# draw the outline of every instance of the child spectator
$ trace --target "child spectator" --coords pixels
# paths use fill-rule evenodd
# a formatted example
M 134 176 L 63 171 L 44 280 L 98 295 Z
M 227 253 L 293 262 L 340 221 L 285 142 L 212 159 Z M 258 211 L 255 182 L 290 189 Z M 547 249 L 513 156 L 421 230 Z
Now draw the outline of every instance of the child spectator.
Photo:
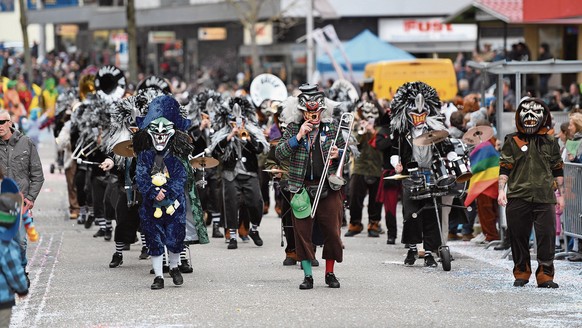
M 12 309 L 15 304 L 15 292 L 20 297 L 25 297 L 28 293 L 28 284 L 24 269 L 21 263 L 21 248 L 16 236 L 20 222 L 17 213 L 18 211 L 14 199 L 15 194 L 4 193 L 0 195 L 0 327 L 9 327 Z M 0 171 L 0 180 L 3 178 L 1 170 Z M 21 200 L 21 196 L 16 196 Z

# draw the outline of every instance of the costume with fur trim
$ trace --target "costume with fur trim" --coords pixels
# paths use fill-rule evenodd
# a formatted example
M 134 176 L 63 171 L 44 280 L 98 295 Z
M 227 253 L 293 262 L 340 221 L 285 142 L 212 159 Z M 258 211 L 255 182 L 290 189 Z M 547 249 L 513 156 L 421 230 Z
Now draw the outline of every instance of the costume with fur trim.
M 339 288 L 339 283 L 335 278 L 333 267 L 336 262 L 343 262 L 343 250 L 340 233 L 343 211 L 341 190 L 335 190 L 329 183 L 329 175 L 337 171 L 339 159 L 332 160 L 326 176 L 322 176 L 324 167 L 336 135 L 337 125 L 333 123 L 332 112 L 334 107 L 330 100 L 326 98 L 316 85 L 303 84 L 300 88 L 302 92 L 296 99 L 288 98 L 285 102 L 283 111 L 281 115 L 288 124 L 275 150 L 275 156 L 280 162 L 289 162 L 289 189 L 294 198 L 304 193 L 297 193 L 304 188 L 315 191 L 321 179 L 325 179 L 315 217 L 298 219 L 294 210 L 292 217 L 294 230 L 297 259 L 301 261 L 305 277 L 304 283 L 300 285 L 301 289 L 313 289 L 311 262 L 315 258 L 315 254 L 312 239 L 314 224 L 317 223 L 323 236 L 324 243 L 322 256 L 326 261 L 326 283 L 331 276 L 335 281 L 332 286 L 330 279 L 330 287 Z M 298 140 L 298 135 L 302 126 L 307 119 L 311 125 L 312 131 Z M 341 150 L 346 143 L 340 132 L 335 145 Z M 313 202 L 313 193 L 310 201 Z
M 402 174 L 408 174 L 407 165 L 412 162 L 416 162 L 421 171 L 431 172 L 431 164 L 436 153 L 445 154 L 453 148 L 448 140 L 442 141 L 434 146 L 418 146 L 413 144 L 414 139 L 429 131 L 436 130 L 446 130 L 442 116 L 439 115 L 440 101 L 435 89 L 425 83 L 417 81 L 403 84 L 396 92 L 390 106 L 392 111 L 391 128 L 395 153 L 399 155 L 403 170 Z M 402 243 L 414 245 L 422 243 L 427 253 L 436 252 L 441 243 L 437 218 L 434 210 L 419 210 L 425 206 L 433 206 L 432 198 L 417 200 L 411 199 L 411 192 L 406 186 L 403 190 L 403 214 L 404 220 L 402 236 Z M 416 250 L 416 246 L 409 249 L 409 256 L 404 263 L 411 266 L 414 262 L 415 258 L 408 259 Z M 413 218 L 414 212 L 418 216 Z
M 211 136 L 214 132 L 212 125 L 200 130 L 202 119 L 207 118 L 212 124 L 218 108 L 223 102 L 221 95 L 213 90 L 206 90 L 196 95 L 191 97 L 189 103 L 184 106 L 188 109 L 188 118 L 192 120 L 192 126 L 189 133 L 193 140 L 194 149 L 193 154 L 195 156 L 206 151 L 211 141 Z M 213 223 L 213 231 L 212 235 L 215 239 L 224 237 L 219 228 L 224 222 L 221 225 L 221 214 L 222 210 L 221 195 L 221 180 L 219 167 L 202 170 L 195 170 L 196 191 L 199 196 L 202 211 L 207 213 Z M 204 155 L 209 157 L 209 154 Z
M 243 203 L 254 229 L 251 233 L 258 235 L 256 228 L 260 225 L 263 214 L 263 201 L 261 196 L 258 175 L 258 163 L 257 154 L 265 153 L 269 150 L 269 145 L 262 131 L 257 125 L 257 118 L 254 110 L 249 101 L 243 98 L 235 97 L 223 103 L 216 113 L 215 120 L 215 133 L 212 137 L 209 149 L 212 154 L 222 162 L 223 211 L 227 225 L 230 230 L 230 238 L 229 249 L 236 249 L 236 230 L 239 226 L 239 210 Z M 239 133 L 231 135 L 235 126 L 239 129 Z M 241 134 L 244 129 L 247 135 Z M 262 245 L 262 240 L 260 244 L 255 241 L 258 246 Z
M 143 201 L 139 211 L 141 220 L 142 231 L 145 233 L 150 255 L 155 256 L 163 255 L 165 245 L 170 252 L 179 254 L 184 247 L 186 212 L 185 186 L 187 181 L 187 172 L 180 157 L 186 160 L 192 149 L 186 141 L 188 137 L 184 131 L 189 127 L 190 122 L 181 116 L 179 104 L 172 96 L 161 96 L 153 99 L 148 106 L 148 111 L 145 117 L 138 117 L 136 120 L 140 129 L 134 137 L 134 150 L 137 155 L 136 181 L 138 189 L 142 195 Z M 146 130 L 153 121 L 162 118 L 171 122 L 176 130 L 176 135 L 172 136 L 168 144 L 163 150 L 156 150 L 151 139 Z M 165 198 L 176 202 L 174 214 L 169 214 L 164 212 L 160 218 L 154 218 L 155 199 L 159 192 L 152 182 L 152 174 L 168 172 L 169 178 L 164 186 Z
M 178 115 L 186 123 L 181 125 L 174 135 L 169 141 L 167 149 L 181 160 L 186 170 L 189 182 L 196 181 L 196 172 L 192 168 L 188 161 L 188 157 L 192 154 L 193 150 L 192 140 L 187 131 L 192 130 L 194 125 L 192 120 L 185 118 L 190 116 L 189 112 L 190 108 L 188 104 L 185 106 L 179 106 Z M 188 244 L 197 243 L 204 244 L 209 243 L 206 226 L 204 225 L 203 214 L 198 193 L 197 194 L 195 183 L 188 183 L 186 187 L 188 200 L 191 205 L 191 213 L 187 214 L 186 236 L 185 242 Z M 138 116 L 137 121 L 140 122 L 142 116 L 146 116 L 149 111 L 148 104 L 157 97 L 166 95 L 160 88 L 147 88 L 136 94 L 136 99 L 132 101 L 135 103 L 138 110 Z M 134 133 L 133 140 L 134 151 L 137 152 L 143 149 L 151 149 L 153 145 L 151 138 L 146 131 L 140 131 Z

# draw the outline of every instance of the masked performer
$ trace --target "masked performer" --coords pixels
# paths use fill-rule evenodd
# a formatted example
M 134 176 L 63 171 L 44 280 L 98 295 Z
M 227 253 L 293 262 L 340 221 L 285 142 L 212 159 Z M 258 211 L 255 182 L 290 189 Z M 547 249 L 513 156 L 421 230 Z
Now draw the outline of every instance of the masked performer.
M 84 153 L 84 149 L 90 141 L 91 137 L 91 129 L 89 125 L 92 105 L 96 98 L 94 85 L 95 75 L 88 73 L 81 76 L 79 83 L 79 98 L 80 102 L 74 105 L 71 120 L 69 136 L 72 152 L 71 156 L 74 162 Z M 77 163 L 74 178 L 74 187 L 76 191 L 78 205 L 80 210 L 78 220 L 78 224 L 84 224 L 85 228 L 89 229 L 95 220 L 90 180 L 91 168 L 89 165 L 81 162 Z
M 398 200 L 401 189 L 401 185 L 400 181 L 392 180 L 380 179 L 376 201 L 383 204 L 385 212 L 385 218 L 387 230 L 387 244 L 396 244 L 397 228 L 396 212 Z M 392 144 L 390 124 L 391 112 L 387 109 L 378 119 L 378 123 L 380 129 L 372 143 L 374 148 L 382 152 L 383 156 L 383 177 L 391 176 L 395 174 L 395 170 L 390 160 L 393 155 L 397 155 L 394 152 L 395 149 Z
M 397 173 L 408 175 L 408 167 L 416 167 L 418 173 L 428 176 L 427 180 L 432 178 L 431 166 L 437 154 L 445 154 L 454 148 L 449 143 L 441 142 L 435 145 L 419 146 L 414 144 L 414 139 L 429 131 L 440 130 L 447 130 L 438 114 L 440 102 L 435 89 L 422 82 L 409 82 L 401 86 L 397 91 L 391 103 L 392 116 L 391 125 L 393 136 L 393 144 L 397 149 L 400 161 L 395 167 Z M 406 185 L 409 180 L 405 180 L 402 199 L 403 203 L 403 223 L 402 242 L 410 247 L 404 263 L 409 266 L 414 264 L 418 255 L 416 244 L 423 243 L 425 251 L 424 265 L 428 267 L 438 267 L 432 254 L 441 244 L 437 217 L 434 209 L 421 210 L 424 206 L 433 207 L 432 197 L 416 200 L 411 198 L 412 192 Z
M 363 102 L 362 106 L 358 110 L 359 124 L 356 136 L 360 156 L 354 160 L 354 165 L 350 177 L 349 195 L 350 224 L 345 236 L 350 237 L 358 234 L 363 230 L 362 219 L 362 212 L 364 208 L 364 200 L 368 194 L 368 218 L 369 222 L 367 230 L 369 237 L 380 237 L 380 221 L 381 217 L 382 203 L 376 201 L 376 196 L 382 173 L 382 152 L 373 147 L 377 136 L 376 121 L 379 116 L 379 111 L 373 102 Z
M 343 252 L 340 234 L 342 215 L 342 198 L 340 190 L 341 185 L 329 183 L 328 176 L 322 176 L 324 172 L 325 160 L 330 157 L 331 161 L 327 174 L 336 172 L 339 164 L 339 150 L 344 144 L 344 137 L 337 133 L 337 128 L 332 119 L 333 106 L 331 101 L 325 98 L 323 92 L 318 91 L 318 86 L 305 84 L 300 87 L 301 94 L 296 98 L 290 98 L 285 101 L 282 115 L 289 124 L 276 148 L 276 156 L 279 161 L 289 161 L 289 191 L 294 194 L 291 205 L 293 209 L 293 220 L 297 257 L 301 262 L 304 273 L 304 281 L 300 284 L 299 289 L 313 289 L 312 265 L 311 261 L 315 259 L 315 255 L 312 240 L 312 233 L 316 222 L 319 226 L 324 238 L 323 257 L 326 261 L 326 268 L 325 283 L 332 288 L 339 288 L 340 284 L 334 273 L 334 263 L 343 261 Z M 310 218 L 311 206 L 311 201 L 306 190 L 313 190 L 311 198 L 315 196 L 320 179 L 325 179 L 315 216 Z M 337 134 L 336 145 L 332 144 Z
M 561 195 L 564 195 L 563 174 L 563 164 L 557 140 L 553 135 L 550 112 L 548 107 L 540 98 L 524 98 L 518 106 L 515 117 L 517 132 L 507 135 L 501 151 L 498 204 L 505 207 L 510 241 L 514 264 L 513 273 L 515 279 L 514 286 L 521 287 L 528 283 L 531 273 L 529 243 L 532 227 L 534 228 L 537 245 L 537 262 L 536 279 L 538 287 L 547 288 L 558 288 L 558 284 L 553 281 L 554 276 L 555 234 L 555 211 L 556 197 L 554 193 L 554 186 L 558 187 Z M 564 205 L 563 197 L 558 197 L 558 204 L 562 209 Z
M 73 105 L 78 101 L 78 97 L 76 89 L 71 88 L 60 94 L 57 100 L 54 133 L 58 151 L 63 151 L 63 158 L 69 204 L 69 215 L 70 219 L 76 219 L 78 224 L 84 224 L 86 217 L 86 209 L 84 218 L 79 215 L 80 210 L 77 198 L 77 192 L 75 186 L 74 180 L 77 167 L 77 163 L 72 158 L 72 149 L 70 140 L 71 118 Z
M 256 246 L 262 246 L 263 242 L 259 235 L 258 228 L 261 222 L 263 214 L 263 201 L 261 196 L 258 175 L 258 160 L 257 155 L 268 151 L 269 145 L 262 131 L 257 125 L 256 115 L 251 105 L 246 99 L 236 97 L 222 104 L 217 114 L 216 125 L 219 129 L 212 137 L 212 141 L 209 149 L 222 163 L 222 174 L 223 208 L 227 226 L 230 231 L 228 249 L 234 249 L 238 248 L 236 236 L 236 231 L 239 226 L 239 211 L 243 204 L 252 225 L 249 234 Z
M 220 94 L 211 90 L 207 90 L 196 95 L 188 104 L 189 117 L 192 121 L 192 127 L 189 132 L 193 139 L 194 149 L 193 155 L 197 155 L 206 151 L 211 142 L 211 135 L 214 131 L 212 126 L 212 122 L 215 112 L 215 107 L 219 107 L 222 101 Z M 220 229 L 222 201 L 221 198 L 221 181 L 218 168 L 206 168 L 208 169 L 196 171 L 197 189 L 204 212 L 209 216 L 212 223 L 212 238 L 225 238 Z M 204 174 L 204 179 L 201 178 Z
M 151 286 L 152 289 L 162 289 L 164 285 L 162 262 L 165 245 L 169 253 L 170 275 L 175 285 L 180 285 L 184 282 L 178 266 L 180 259 L 180 253 L 183 249 L 186 230 L 186 205 L 185 188 L 187 181 L 187 171 L 183 162 L 187 160 L 192 148 L 188 141 L 189 137 L 184 131 L 190 127 L 190 121 L 182 117 L 179 103 L 171 96 L 161 96 L 154 99 L 149 103 L 147 116 L 136 118 L 140 130 L 133 136 L 133 144 L 137 157 L 136 178 L 138 189 L 142 195 L 143 201 L 139 211 L 141 222 L 141 229 L 145 233 L 155 275 L 154 282 Z

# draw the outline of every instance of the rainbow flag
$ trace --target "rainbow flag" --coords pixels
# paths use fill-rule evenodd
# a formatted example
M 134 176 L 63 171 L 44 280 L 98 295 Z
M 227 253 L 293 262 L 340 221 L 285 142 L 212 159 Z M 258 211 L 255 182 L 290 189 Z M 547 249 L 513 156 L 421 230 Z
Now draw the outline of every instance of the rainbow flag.
M 468 207 L 479 195 L 484 194 L 492 198 L 497 199 L 498 193 L 499 161 L 499 154 L 490 142 L 486 141 L 476 146 L 470 155 L 471 171 L 473 175 L 470 180 L 469 188 L 467 192 L 467 196 L 464 203 Z

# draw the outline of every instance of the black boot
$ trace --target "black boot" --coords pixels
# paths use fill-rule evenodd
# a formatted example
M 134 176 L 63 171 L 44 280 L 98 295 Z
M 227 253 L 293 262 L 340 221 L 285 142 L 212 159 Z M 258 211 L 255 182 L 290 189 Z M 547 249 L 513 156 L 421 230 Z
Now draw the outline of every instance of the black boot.
M 144 260 L 149 258 L 148 249 L 146 246 L 143 246 L 141 250 L 141 252 L 139 258 L 140 260 Z
M 407 253 L 407 256 L 404 262 L 404 264 L 407 266 L 413 266 L 418 256 L 418 254 L 417 250 L 409 249 Z
M 508 234 L 506 229 L 504 236 L 504 237 L 500 244 L 494 247 L 494 250 L 506 250 L 510 248 L 511 247 Z
M 84 223 L 84 227 L 87 229 L 91 228 L 92 225 L 95 219 L 94 215 L 89 215 Z
M 123 257 L 122 253 L 115 252 L 109 265 L 110 268 L 115 268 L 123 264 Z
M 336 277 L 335 277 L 334 273 L 330 272 L 325 275 L 325 283 L 331 288 L 340 288 L 340 284 Z
M 112 228 L 106 228 L 104 238 L 105 241 L 110 241 L 112 238 Z
M 313 277 L 311 276 L 305 276 L 304 281 L 300 284 L 299 289 L 312 289 L 313 287 Z
M 213 222 L 212 234 L 212 238 L 224 238 L 224 236 L 221 232 L 220 230 L 219 223 L 217 222 Z
M 189 263 L 187 259 L 183 259 L 185 260 L 181 260 L 181 264 L 178 265 L 178 267 L 181 273 L 191 273 L 193 272 L 193 268 L 192 267 Z
M 228 249 L 236 249 L 238 248 L 237 244 L 237 240 L 233 238 L 232 237 L 229 241 L 227 248 Z
M 152 290 L 163 289 L 164 287 L 164 281 L 163 277 L 157 276 L 157 278 L 156 276 L 152 285 L 151 284 L 151 288 Z
M 101 237 L 105 236 L 105 229 L 100 228 L 93 236 L 94 238 Z
M 263 240 L 260 238 L 259 233 L 258 231 L 252 231 L 252 229 L 249 233 L 249 235 L 257 247 L 258 246 L 262 246 L 263 244 Z
M 182 285 L 183 283 L 183 278 L 181 274 L 180 270 L 177 266 L 176 268 L 172 268 L 169 273 L 173 280 L 174 285 Z

